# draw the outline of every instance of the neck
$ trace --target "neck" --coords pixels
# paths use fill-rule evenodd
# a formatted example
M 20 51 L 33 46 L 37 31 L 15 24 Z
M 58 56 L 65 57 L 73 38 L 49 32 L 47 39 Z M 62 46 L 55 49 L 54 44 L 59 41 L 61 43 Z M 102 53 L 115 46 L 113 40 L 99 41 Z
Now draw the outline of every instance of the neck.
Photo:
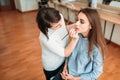
M 82 35 L 84 38 L 88 38 L 88 32 L 86 33 L 82 33 Z

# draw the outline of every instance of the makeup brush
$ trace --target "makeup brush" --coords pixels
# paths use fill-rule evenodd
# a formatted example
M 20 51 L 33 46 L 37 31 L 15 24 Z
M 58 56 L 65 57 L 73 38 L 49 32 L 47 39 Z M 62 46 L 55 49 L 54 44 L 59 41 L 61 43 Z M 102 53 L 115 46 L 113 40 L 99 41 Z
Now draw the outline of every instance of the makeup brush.
M 62 41 L 66 36 L 67 38 L 68 33 L 61 39 Z M 75 28 L 75 31 L 79 30 L 77 29 L 79 28 Z
M 61 39 L 62 41 L 66 36 L 67 38 L 68 33 Z

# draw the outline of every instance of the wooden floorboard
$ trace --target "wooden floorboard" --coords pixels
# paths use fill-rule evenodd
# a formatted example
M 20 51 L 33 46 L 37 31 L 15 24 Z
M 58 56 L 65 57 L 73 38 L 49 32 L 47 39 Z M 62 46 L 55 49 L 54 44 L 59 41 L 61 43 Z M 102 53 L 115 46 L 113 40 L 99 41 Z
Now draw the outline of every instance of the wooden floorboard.
M 39 31 L 37 27 L 36 21 L 36 17 L 37 11 L 33 12 L 23 13 L 21 13 L 17 11 L 3 11 L 5 12 L 0 12 L 0 80 L 45 80 L 45 78 L 42 70 L 41 55 L 41 48 L 39 42 L 38 35 L 39 37 Z M 100 76 L 99 80 L 120 80 L 120 46 L 111 43 L 107 45 L 108 53 L 107 51 L 106 58 L 104 64 L 104 71 L 102 75 Z

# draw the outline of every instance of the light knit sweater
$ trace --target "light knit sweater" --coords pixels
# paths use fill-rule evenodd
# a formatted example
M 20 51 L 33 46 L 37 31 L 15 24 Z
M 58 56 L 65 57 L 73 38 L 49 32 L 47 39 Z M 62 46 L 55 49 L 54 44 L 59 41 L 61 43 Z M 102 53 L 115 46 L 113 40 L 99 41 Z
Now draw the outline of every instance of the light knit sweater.
M 68 39 L 68 37 L 65 37 L 62 41 L 62 38 L 69 32 L 67 32 L 63 16 L 60 14 L 61 15 L 62 23 L 62 27 L 60 27 L 60 28 L 56 30 L 52 30 L 50 27 L 48 30 L 48 35 L 49 39 L 47 39 L 47 38 L 41 31 L 40 35 L 39 40 L 40 38 L 40 42 L 42 49 L 42 60 L 43 68 L 48 71 L 51 71 L 57 69 L 62 63 L 63 65 L 63 63 L 65 59 L 64 53 L 65 47 L 67 43 Z

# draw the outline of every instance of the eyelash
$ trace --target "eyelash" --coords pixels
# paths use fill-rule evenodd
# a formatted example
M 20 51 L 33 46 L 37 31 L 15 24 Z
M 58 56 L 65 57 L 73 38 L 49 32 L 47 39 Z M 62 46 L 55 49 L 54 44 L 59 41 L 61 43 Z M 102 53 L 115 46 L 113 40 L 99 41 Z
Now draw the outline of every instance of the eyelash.
M 78 21 L 82 24 L 86 23 L 82 20 L 79 21 L 77 18 L 77 22 Z
M 82 24 L 86 23 L 84 21 L 80 20 L 80 23 Z

